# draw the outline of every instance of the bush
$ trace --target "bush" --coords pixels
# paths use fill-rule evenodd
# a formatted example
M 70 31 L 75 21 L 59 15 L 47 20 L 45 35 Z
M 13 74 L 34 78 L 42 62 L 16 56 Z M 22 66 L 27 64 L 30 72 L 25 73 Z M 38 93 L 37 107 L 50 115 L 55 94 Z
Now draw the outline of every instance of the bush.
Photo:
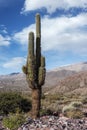
M 84 115 L 81 109 L 82 103 L 80 102 L 71 102 L 69 105 L 65 106 L 64 106 L 62 111 L 64 115 L 70 118 L 82 118 Z
M 69 111 L 71 111 L 75 109 L 75 107 L 74 107 L 69 104 L 69 105 L 63 107 L 63 108 L 62 112 L 65 113 Z
M 66 112 L 65 115 L 66 116 L 69 118 L 77 119 L 85 117 L 84 116 L 84 115 L 82 111 L 80 110 L 70 110 Z
M 82 100 L 83 104 L 87 104 L 87 96 L 84 96 Z
M 52 115 L 53 113 L 53 111 L 49 109 L 42 109 L 41 108 L 40 113 L 41 116 L 48 115 Z
M 10 114 L 9 116 L 4 118 L 3 121 L 2 121 L 5 128 L 9 128 L 11 130 L 17 130 L 19 126 L 20 127 L 25 121 L 25 117 L 21 114 L 14 114 L 16 115 L 12 114 L 14 115 Z
M 76 101 L 75 102 L 71 102 L 70 105 L 76 108 L 78 108 L 82 106 L 82 102 Z
M 45 99 L 46 98 L 44 94 L 42 94 L 41 99 Z
M 28 112 L 31 108 L 31 102 L 27 99 L 23 98 L 20 94 L 16 93 L 1 93 L 0 96 L 0 114 L 5 114 L 6 115 L 10 113 L 15 113 L 18 108 L 20 112 L 24 111 L 22 112 Z
M 68 111 L 71 110 L 80 109 L 82 105 L 82 103 L 80 102 L 75 101 L 77 102 L 72 102 L 68 105 L 64 106 L 62 111 L 63 113 Z

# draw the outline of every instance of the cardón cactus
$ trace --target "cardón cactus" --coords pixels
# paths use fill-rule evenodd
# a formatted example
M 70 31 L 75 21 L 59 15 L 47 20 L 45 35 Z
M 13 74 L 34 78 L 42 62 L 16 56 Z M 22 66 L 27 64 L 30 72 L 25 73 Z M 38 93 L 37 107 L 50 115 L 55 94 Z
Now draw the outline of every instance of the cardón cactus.
M 32 32 L 29 33 L 29 37 L 28 50 L 27 62 L 25 66 L 22 67 L 23 72 L 26 74 L 26 79 L 30 88 L 32 89 L 32 117 L 35 118 L 39 117 L 40 115 L 41 100 L 42 86 L 44 84 L 45 80 L 46 69 L 45 68 L 45 56 L 44 58 L 41 54 L 41 27 L 40 16 L 38 13 L 36 16 L 36 45 L 34 45 L 34 33 Z M 34 46 L 36 46 L 36 50 L 35 48 Z

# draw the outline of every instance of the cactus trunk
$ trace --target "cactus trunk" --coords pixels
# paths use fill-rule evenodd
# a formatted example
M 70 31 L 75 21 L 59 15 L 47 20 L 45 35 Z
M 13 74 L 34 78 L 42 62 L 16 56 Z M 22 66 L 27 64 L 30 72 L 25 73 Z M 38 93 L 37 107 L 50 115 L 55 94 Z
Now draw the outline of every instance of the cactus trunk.
M 29 33 L 29 37 L 28 52 L 27 61 L 26 66 L 23 66 L 22 69 L 23 71 L 26 75 L 26 79 L 29 86 L 32 90 L 32 117 L 35 118 L 39 117 L 40 115 L 41 100 L 42 88 L 43 83 L 44 85 L 45 79 L 46 70 L 45 67 L 45 56 L 44 58 L 41 54 L 41 29 L 40 16 L 38 13 L 36 16 L 36 49 L 35 51 L 34 44 L 34 33 L 32 32 Z
M 41 89 L 32 89 L 32 117 L 35 118 L 39 117 L 40 115 L 39 110 L 40 112 L 41 100 Z

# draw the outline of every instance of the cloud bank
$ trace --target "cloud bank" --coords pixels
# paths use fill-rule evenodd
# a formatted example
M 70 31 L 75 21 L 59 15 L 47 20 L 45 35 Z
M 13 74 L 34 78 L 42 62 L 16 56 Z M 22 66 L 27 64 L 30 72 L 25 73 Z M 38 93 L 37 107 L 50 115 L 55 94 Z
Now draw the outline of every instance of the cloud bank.
M 14 69 L 12 70 L 17 71 L 21 70 L 23 64 L 25 64 L 25 60 L 26 61 L 24 57 L 15 57 L 9 60 L 3 64 L 3 68 L 8 69 Z
M 8 46 L 10 43 L 11 37 L 9 36 L 4 36 L 0 34 L 0 46 Z
M 42 47 L 43 51 L 55 50 L 62 51 L 66 51 L 79 52 L 85 52 L 87 48 L 87 13 L 83 13 L 76 16 L 72 17 L 63 16 L 54 18 L 52 18 L 46 17 L 42 18 L 41 24 L 42 36 Z M 25 28 L 19 32 L 15 33 L 13 37 L 13 39 L 17 41 L 19 43 L 23 45 L 27 45 L 28 41 L 28 33 L 35 30 L 35 24 L 33 24 Z
M 43 1 L 39 0 L 25 0 L 24 7 L 22 9 L 22 13 L 23 13 L 36 10 L 45 8 L 47 11 L 47 12 L 51 14 L 52 13 L 53 13 L 58 9 L 62 9 L 67 10 L 71 8 L 82 8 L 87 9 L 87 0 L 78 0 L 80 1 L 76 0 L 49 0 L 51 1 L 47 0 L 41 0 Z

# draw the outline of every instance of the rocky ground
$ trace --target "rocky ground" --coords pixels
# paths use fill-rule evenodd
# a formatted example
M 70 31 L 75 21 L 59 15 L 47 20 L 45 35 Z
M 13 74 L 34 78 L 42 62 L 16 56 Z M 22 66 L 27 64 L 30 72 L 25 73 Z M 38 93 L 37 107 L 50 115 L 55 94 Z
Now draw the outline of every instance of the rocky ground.
M 2 126 L 2 122 L 0 120 L 0 130 L 7 130 Z
M 39 118 L 41 119 L 33 119 L 29 117 L 26 122 L 27 123 L 25 123 L 21 126 L 17 129 L 19 130 L 87 130 L 87 118 L 81 119 L 73 119 L 67 118 L 63 116 L 57 117 L 59 116 L 55 116 L 51 115 L 53 116 L 43 116 Z M 2 125 L 1 121 L 0 124 L 0 130 L 8 130 L 10 129 L 5 129 Z
M 70 119 L 63 116 L 60 117 L 56 116 L 44 116 L 39 119 L 34 120 L 30 118 L 28 118 L 27 122 L 21 126 L 18 130 L 87 130 L 87 121 L 86 117 L 85 119 Z

